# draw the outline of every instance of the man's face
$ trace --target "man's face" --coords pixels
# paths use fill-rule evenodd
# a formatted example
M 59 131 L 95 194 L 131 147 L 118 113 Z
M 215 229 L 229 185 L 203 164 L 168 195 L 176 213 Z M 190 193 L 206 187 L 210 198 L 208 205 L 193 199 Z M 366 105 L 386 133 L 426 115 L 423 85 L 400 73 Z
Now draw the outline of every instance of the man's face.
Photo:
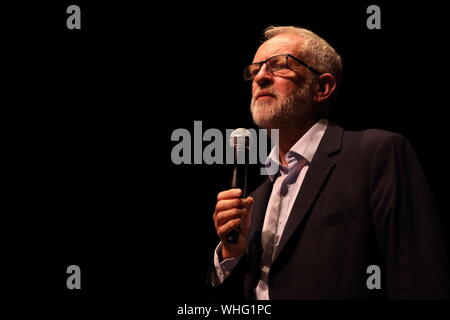
M 305 68 L 295 63 L 290 64 L 295 68 L 283 71 L 283 75 L 274 75 L 267 70 L 266 64 L 264 64 L 259 72 L 253 80 L 252 85 L 252 93 L 251 110 L 254 122 L 260 127 L 271 129 L 294 125 L 310 114 L 311 108 L 311 84 L 309 71 Z M 263 61 L 273 56 L 281 54 L 290 54 L 300 58 L 300 48 L 302 47 L 303 41 L 299 36 L 288 34 L 283 34 L 274 37 L 263 43 L 256 52 L 253 62 L 258 62 Z

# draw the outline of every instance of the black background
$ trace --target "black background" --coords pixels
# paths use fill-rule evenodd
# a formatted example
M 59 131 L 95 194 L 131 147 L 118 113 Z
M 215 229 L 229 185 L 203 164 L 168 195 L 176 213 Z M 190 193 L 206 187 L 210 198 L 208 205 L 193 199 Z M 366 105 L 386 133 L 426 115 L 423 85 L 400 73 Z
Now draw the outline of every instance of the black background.
M 447 91 L 446 16 L 442 4 L 405 2 L 394 5 L 380 1 L 341 3 L 320 1 L 313 4 L 298 2 L 232 2 L 140 4 L 131 2 L 71 1 L 21 3 L 4 10 L 5 68 L 3 89 L 5 158 L 5 250 L 5 281 L 11 284 L 9 298 L 51 302 L 50 307 L 62 306 L 67 310 L 86 310 L 92 307 L 107 312 L 122 308 L 147 312 L 159 307 L 170 318 L 175 316 L 176 306 L 186 303 L 206 303 L 204 288 L 206 274 L 217 239 L 212 221 L 216 194 L 228 187 L 230 167 L 223 165 L 173 165 L 169 154 L 176 143 L 169 140 L 174 129 L 185 128 L 193 132 L 194 120 L 202 120 L 203 129 L 253 127 L 249 111 L 250 85 L 242 80 L 242 69 L 251 61 L 260 42 L 263 29 L 270 25 L 295 25 L 309 28 L 330 42 L 343 57 L 344 81 L 332 119 L 345 128 L 354 130 L 377 128 L 398 132 L 406 137 L 415 148 L 446 225 L 449 221 L 446 181 Z M 66 268 L 72 264 L 80 265 L 82 272 L 82 291 L 66 289 Z M 377 3 L 381 8 L 382 30 L 368 30 L 366 7 Z M 66 9 L 72 3 L 81 7 L 81 30 L 68 30 Z M 255 174 L 251 182 L 255 187 L 263 179 Z

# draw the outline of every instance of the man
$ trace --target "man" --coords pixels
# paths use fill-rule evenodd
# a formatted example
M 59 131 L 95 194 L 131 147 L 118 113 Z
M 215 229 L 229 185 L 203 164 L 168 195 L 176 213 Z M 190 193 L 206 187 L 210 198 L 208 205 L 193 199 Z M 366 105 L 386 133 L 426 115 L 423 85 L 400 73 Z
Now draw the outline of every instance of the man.
M 327 120 L 331 99 L 341 80 L 342 66 L 340 57 L 326 41 L 310 31 L 294 27 L 270 27 L 265 32 L 265 41 L 257 50 L 252 64 L 245 69 L 245 78 L 252 81 L 251 111 L 255 123 L 260 127 L 279 130 L 279 145 L 269 154 L 268 163 L 279 163 L 278 173 L 271 175 L 249 198 L 241 199 L 241 189 L 232 189 L 219 193 L 213 217 L 216 230 L 221 241 L 216 250 L 209 280 L 212 295 L 220 299 L 233 299 L 239 297 L 249 299 L 443 299 L 448 297 L 449 288 L 447 252 L 437 210 L 415 154 L 409 143 L 400 135 L 380 130 L 370 130 L 355 132 L 346 131 Z M 240 224 L 241 230 L 237 244 L 228 243 L 225 237 Z M 379 273 L 368 279 L 374 271 Z M 381 276 L 378 285 L 376 276 Z

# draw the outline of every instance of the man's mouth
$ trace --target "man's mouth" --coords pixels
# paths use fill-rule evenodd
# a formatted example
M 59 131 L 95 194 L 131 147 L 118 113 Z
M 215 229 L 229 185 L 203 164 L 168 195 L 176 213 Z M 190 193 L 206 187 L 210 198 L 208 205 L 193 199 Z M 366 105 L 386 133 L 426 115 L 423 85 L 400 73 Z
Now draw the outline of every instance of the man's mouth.
M 265 92 L 262 92 L 257 94 L 256 99 L 257 100 L 261 98 L 262 99 L 268 99 L 270 98 L 275 99 L 275 96 L 273 94 Z

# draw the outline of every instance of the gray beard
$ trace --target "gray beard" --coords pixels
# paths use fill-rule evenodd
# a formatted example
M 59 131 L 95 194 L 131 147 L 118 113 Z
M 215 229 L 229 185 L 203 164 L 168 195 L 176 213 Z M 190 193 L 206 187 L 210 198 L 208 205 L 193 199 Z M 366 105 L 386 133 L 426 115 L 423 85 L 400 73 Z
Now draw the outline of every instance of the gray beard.
M 260 127 L 270 129 L 270 128 L 295 127 L 305 116 L 305 114 L 309 113 L 311 108 L 310 85 L 306 85 L 300 90 L 296 90 L 292 92 L 286 97 L 281 100 L 269 101 L 255 101 L 254 97 L 252 97 L 250 108 L 254 123 Z

